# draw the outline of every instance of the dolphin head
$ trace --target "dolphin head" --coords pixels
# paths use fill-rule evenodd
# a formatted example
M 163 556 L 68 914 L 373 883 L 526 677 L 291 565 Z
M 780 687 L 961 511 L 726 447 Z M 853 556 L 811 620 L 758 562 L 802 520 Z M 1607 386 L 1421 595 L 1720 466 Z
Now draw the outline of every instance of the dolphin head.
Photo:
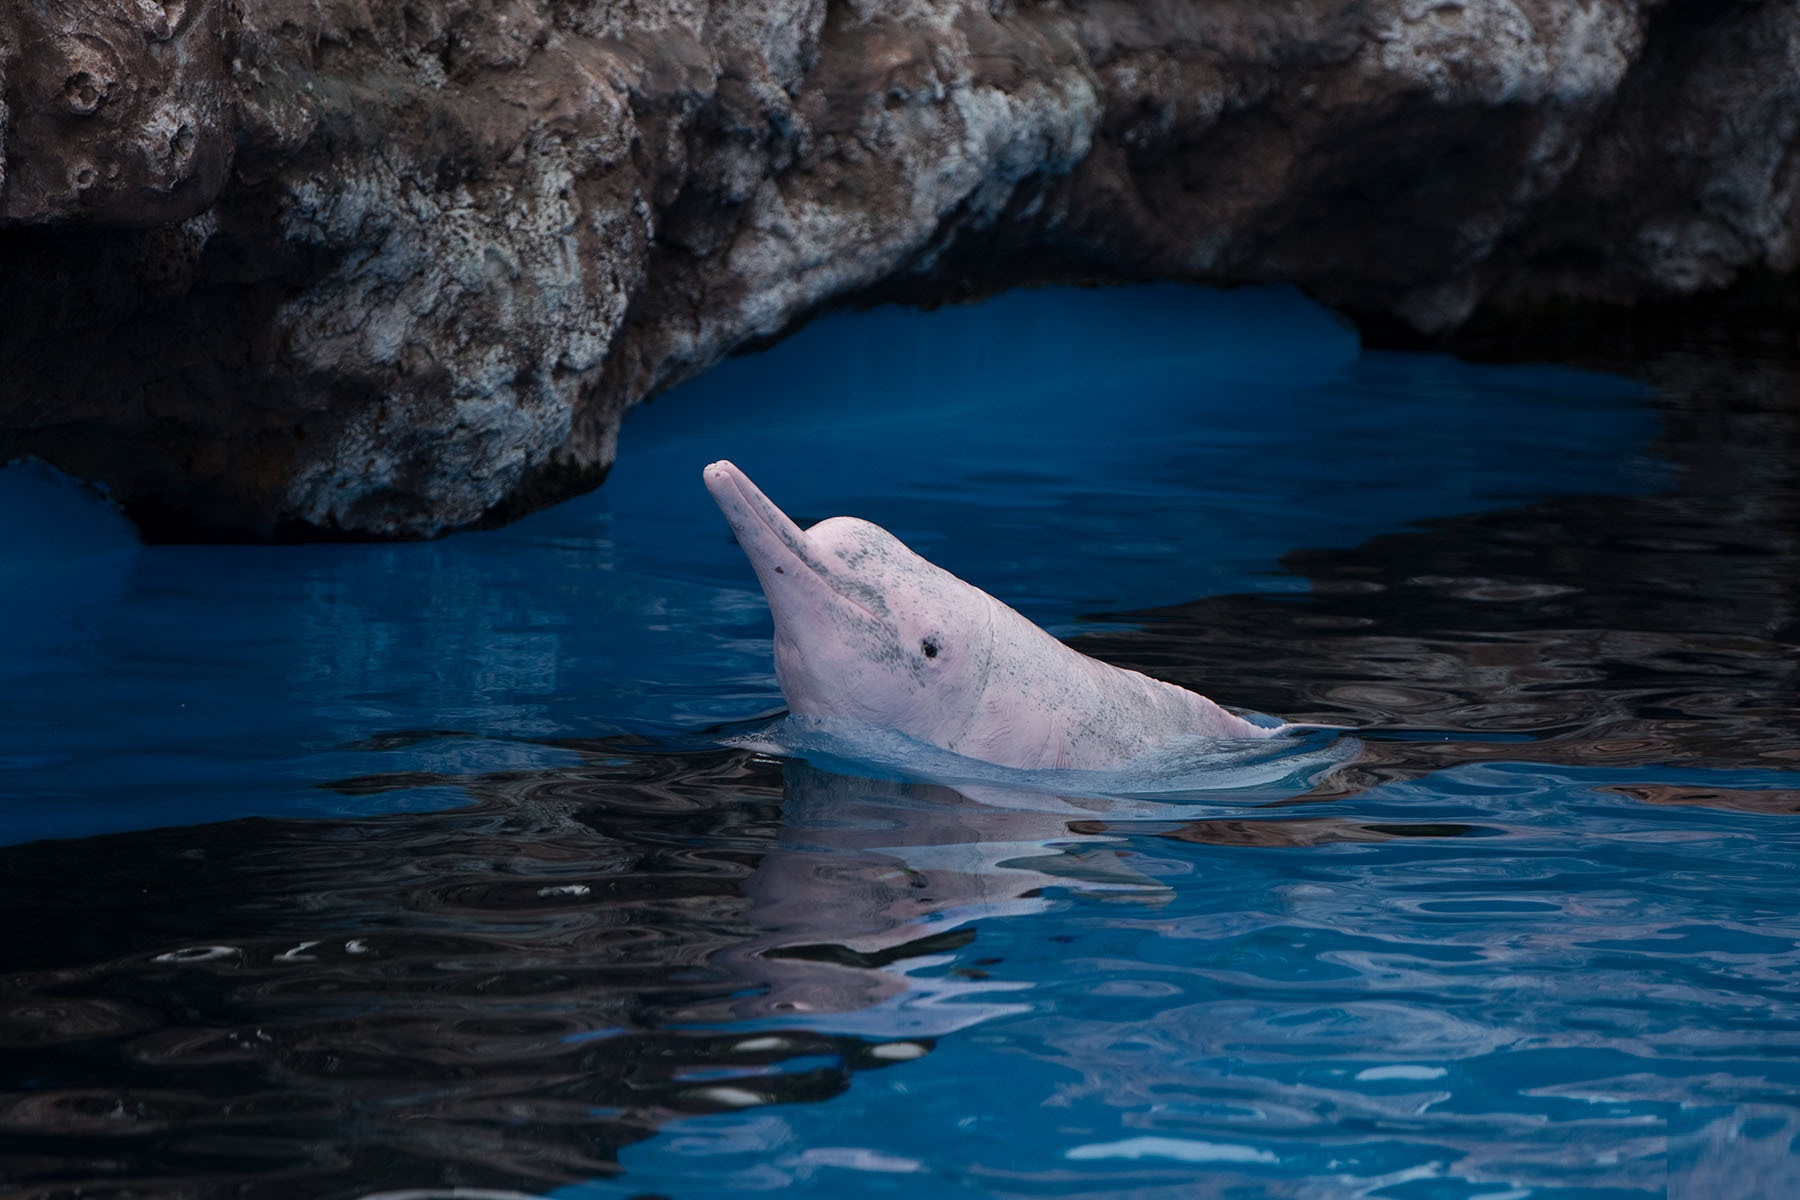
M 774 657 L 778 682 L 791 711 L 799 715 L 844 717 L 900 731 L 919 740 L 951 748 L 973 718 L 988 681 L 997 600 L 920 557 L 880 526 L 855 518 L 834 517 L 802 531 L 735 466 L 723 460 L 705 467 L 704 480 L 758 576 L 774 618 Z

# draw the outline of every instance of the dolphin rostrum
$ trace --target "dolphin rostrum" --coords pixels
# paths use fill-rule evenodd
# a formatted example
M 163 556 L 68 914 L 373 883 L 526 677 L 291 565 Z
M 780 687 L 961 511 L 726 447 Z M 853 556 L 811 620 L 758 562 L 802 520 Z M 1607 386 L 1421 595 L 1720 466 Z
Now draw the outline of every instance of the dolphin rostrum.
M 753 566 L 773 613 L 775 673 L 790 710 L 796 716 L 846 719 L 898 732 L 967 758 L 1023 769 L 1107 769 L 1178 738 L 1264 739 L 1296 727 L 1256 725 L 1194 692 L 1098 661 L 1073 650 L 1000 601 L 922 558 L 885 530 L 859 518 L 833 517 L 802 531 L 730 461 L 707 465 L 703 479 Z

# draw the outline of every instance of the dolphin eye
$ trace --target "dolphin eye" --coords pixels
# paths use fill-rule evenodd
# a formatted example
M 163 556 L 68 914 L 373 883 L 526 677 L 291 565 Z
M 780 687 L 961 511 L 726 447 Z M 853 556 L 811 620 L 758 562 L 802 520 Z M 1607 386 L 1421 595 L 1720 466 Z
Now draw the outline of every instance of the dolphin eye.
M 925 657 L 935 659 L 939 652 L 939 646 L 935 641 L 928 639 L 922 642 L 921 649 Z

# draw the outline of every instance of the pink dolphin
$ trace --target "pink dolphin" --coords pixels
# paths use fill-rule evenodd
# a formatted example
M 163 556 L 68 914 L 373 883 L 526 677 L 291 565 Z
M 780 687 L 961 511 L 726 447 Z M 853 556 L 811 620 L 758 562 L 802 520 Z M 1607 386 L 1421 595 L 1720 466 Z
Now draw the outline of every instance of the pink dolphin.
M 704 480 L 753 566 L 773 612 L 776 679 L 793 714 L 845 718 L 885 728 L 970 758 L 1015 768 L 1102 769 L 1116 766 L 1175 737 L 1263 739 L 1295 727 L 1257 725 L 1188 690 L 1080 655 L 995 598 L 927 561 L 877 525 L 850 517 L 833 517 L 802 531 L 729 461 L 706 466 Z

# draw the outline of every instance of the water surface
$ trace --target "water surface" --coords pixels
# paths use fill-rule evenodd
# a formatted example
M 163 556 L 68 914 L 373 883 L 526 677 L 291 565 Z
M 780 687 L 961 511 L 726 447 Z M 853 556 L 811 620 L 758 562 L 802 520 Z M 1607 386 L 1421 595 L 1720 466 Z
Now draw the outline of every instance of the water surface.
M 104 512 L 44 474 L 0 473 L 6 610 L 0 731 L 0 1178 L 22 1196 L 431 1196 L 459 1188 L 567 1197 L 810 1195 L 1487 1197 L 1790 1196 L 1800 1189 L 1800 939 L 1795 715 L 1794 388 L 1779 371 L 1671 358 L 1656 389 L 1588 373 L 1362 352 L 1345 329 L 1289 293 L 1019 293 L 973 308 L 838 316 L 659 400 L 627 424 L 620 467 L 602 492 L 499 531 L 419 546 L 141 548 Z M 783 761 L 726 744 L 777 710 L 765 608 L 697 473 L 730 456 L 796 516 L 864 515 L 1099 656 L 1196 686 L 1231 705 L 1360 727 L 1354 760 L 1161 802 L 924 782 L 841 762 Z

